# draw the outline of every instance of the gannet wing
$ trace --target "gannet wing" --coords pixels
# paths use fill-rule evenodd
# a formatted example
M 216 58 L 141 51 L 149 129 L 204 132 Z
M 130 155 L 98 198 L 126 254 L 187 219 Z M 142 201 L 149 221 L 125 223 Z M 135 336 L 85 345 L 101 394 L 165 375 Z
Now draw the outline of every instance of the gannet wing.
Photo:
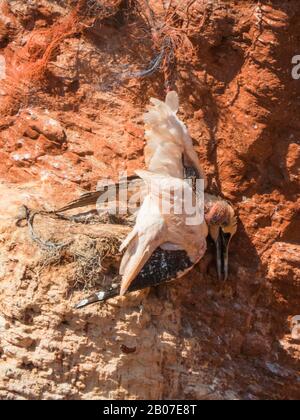
M 165 241 L 165 229 L 164 220 L 159 211 L 157 204 L 149 194 L 145 199 L 138 214 L 135 227 L 125 240 L 121 246 L 122 249 L 127 248 L 121 262 L 120 273 L 123 276 L 120 291 L 120 295 L 124 295 L 132 282 L 136 278 L 140 271 L 156 249 L 160 245 Z
M 129 177 L 124 180 L 123 179 L 118 183 L 114 184 L 112 183 L 108 183 L 103 185 L 96 191 L 88 192 L 82 195 L 77 199 L 67 204 L 67 205 L 56 210 L 55 213 L 65 212 L 70 210 L 92 205 L 95 205 L 102 194 L 106 193 L 108 202 L 115 200 L 116 196 L 118 198 L 123 190 L 127 189 L 128 193 L 127 199 L 129 200 L 131 196 L 137 193 L 143 189 L 143 181 L 135 175 Z

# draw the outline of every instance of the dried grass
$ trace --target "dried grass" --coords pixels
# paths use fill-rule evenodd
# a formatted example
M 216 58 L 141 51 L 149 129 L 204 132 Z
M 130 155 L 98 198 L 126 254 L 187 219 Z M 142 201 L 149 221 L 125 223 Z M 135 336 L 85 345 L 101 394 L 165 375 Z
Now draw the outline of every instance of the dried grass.
M 74 246 L 68 251 L 74 256 L 75 267 L 75 271 L 71 286 L 75 289 L 82 289 L 86 290 L 97 287 L 105 287 L 110 286 L 114 277 L 118 276 L 118 265 L 121 255 L 119 251 L 121 240 L 116 237 L 109 236 L 99 238 L 99 240 L 92 240 L 85 242 L 77 243 L 76 250 Z

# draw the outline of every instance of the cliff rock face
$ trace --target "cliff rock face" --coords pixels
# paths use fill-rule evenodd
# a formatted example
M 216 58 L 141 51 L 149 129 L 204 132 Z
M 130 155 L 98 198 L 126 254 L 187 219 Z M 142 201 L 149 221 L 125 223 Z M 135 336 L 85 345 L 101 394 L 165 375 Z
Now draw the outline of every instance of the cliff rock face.
M 300 81 L 292 78 L 292 57 L 300 53 L 300 4 L 298 0 L 242 1 L 221 0 L 214 2 L 197 0 L 189 6 L 166 11 L 168 2 L 148 1 L 158 22 L 169 12 L 163 34 L 145 30 L 145 17 L 150 11 L 142 8 L 136 13 L 137 1 L 38 1 L 0 0 L 0 56 L 5 58 L 5 73 L 0 82 L 0 209 L 0 399 L 97 399 L 101 398 L 160 399 L 226 399 L 299 398 L 300 345 L 292 331 L 292 318 L 300 314 L 300 252 L 299 203 L 300 125 L 299 115 Z M 209 189 L 231 201 L 239 214 L 239 226 L 230 251 L 230 277 L 226 285 L 218 282 L 212 257 L 209 253 L 199 267 L 177 283 L 114 300 L 109 304 L 91 306 L 81 311 L 74 311 L 73 305 L 88 293 L 81 287 L 73 287 L 74 261 L 47 258 L 30 236 L 27 228 L 15 224 L 21 204 L 34 208 L 53 209 L 96 187 L 102 178 L 116 179 L 120 171 L 132 172 L 143 165 L 143 126 L 141 117 L 151 96 L 165 97 L 164 81 L 178 89 L 181 103 L 181 116 L 188 125 L 209 180 Z M 164 53 L 159 67 L 153 61 Z M 137 77 L 144 70 L 146 77 Z

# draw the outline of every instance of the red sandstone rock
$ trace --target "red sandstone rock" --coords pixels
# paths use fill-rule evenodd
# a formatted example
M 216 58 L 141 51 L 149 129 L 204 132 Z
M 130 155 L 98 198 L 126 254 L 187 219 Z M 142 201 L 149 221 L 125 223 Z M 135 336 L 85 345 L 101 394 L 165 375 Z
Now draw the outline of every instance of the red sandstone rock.
M 84 28 L 62 40 L 52 54 L 43 83 L 26 84 L 21 78 L 14 91 L 11 79 L 0 80 L 0 263 L 0 399 L 85 399 L 92 398 L 171 399 L 175 398 L 218 399 L 284 399 L 299 398 L 299 343 L 291 337 L 291 319 L 300 314 L 299 255 L 299 108 L 300 82 L 291 78 L 291 59 L 298 51 L 300 2 L 296 0 L 285 2 L 239 2 L 226 0 L 215 2 L 196 1 L 190 11 L 189 38 L 195 48 L 192 55 L 182 51 L 177 58 L 176 87 L 179 93 L 182 117 L 190 129 L 198 154 L 208 175 L 210 190 L 231 200 L 239 215 L 238 233 L 232 242 L 230 253 L 230 277 L 227 284 L 220 284 L 217 279 L 212 255 L 207 255 L 203 264 L 180 282 L 149 292 L 137 293 L 117 301 L 116 305 L 92 306 L 81 312 L 73 311 L 73 304 L 82 298 L 87 292 L 71 289 L 70 282 L 74 275 L 74 261 L 55 262 L 48 266 L 44 255 L 32 241 L 26 228 L 16 228 L 15 221 L 22 203 L 34 208 L 52 209 L 66 203 L 86 190 L 93 189 L 102 178 L 117 178 L 121 170 L 131 173 L 143 166 L 143 132 L 142 115 L 151 96 L 163 98 L 165 93 L 162 75 L 157 71 L 150 78 L 123 80 L 124 71 L 145 69 L 153 59 L 155 49 L 139 27 L 128 23 L 81 21 Z M 1 2 L 0 33 L 0 55 L 6 56 L 9 76 L 14 77 L 14 59 L 31 38 L 34 42 L 27 53 L 36 59 L 49 42 L 49 34 L 42 32 L 71 11 L 71 2 L 35 1 L 17 1 Z M 180 7 L 177 12 L 185 27 L 186 11 Z M 123 348 L 136 349 L 134 353 L 123 353 Z

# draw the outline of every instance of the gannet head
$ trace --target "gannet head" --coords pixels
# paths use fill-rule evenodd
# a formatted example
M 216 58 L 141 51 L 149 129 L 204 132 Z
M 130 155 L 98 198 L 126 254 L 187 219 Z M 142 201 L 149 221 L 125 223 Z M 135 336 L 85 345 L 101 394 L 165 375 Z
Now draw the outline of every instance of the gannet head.
M 206 215 L 206 219 L 209 229 L 209 233 L 216 246 L 218 279 L 226 281 L 228 277 L 228 254 L 230 242 L 237 230 L 237 219 L 233 207 L 226 201 L 220 198 L 214 198 L 208 207 Z

